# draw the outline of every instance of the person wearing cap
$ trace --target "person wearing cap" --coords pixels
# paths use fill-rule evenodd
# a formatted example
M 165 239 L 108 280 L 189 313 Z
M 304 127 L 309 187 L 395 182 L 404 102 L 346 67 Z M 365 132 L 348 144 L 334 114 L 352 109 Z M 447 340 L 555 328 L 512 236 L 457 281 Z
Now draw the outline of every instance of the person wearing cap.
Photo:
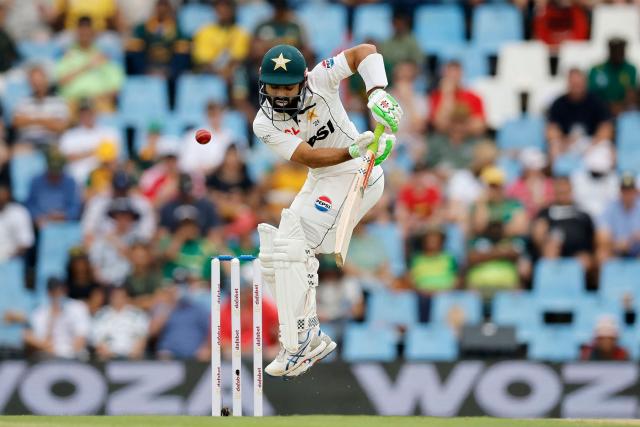
M 51 277 L 47 283 L 47 291 L 48 297 L 45 302 L 36 308 L 30 316 L 29 325 L 24 335 L 26 347 L 36 352 L 37 356 L 67 359 L 87 358 L 87 338 L 90 332 L 91 320 L 87 306 L 84 302 L 68 298 L 66 283 L 59 278 Z
M 114 227 L 112 231 L 103 235 L 96 237 L 91 244 L 89 250 L 89 256 L 97 279 L 102 285 L 121 286 L 132 269 L 128 254 L 133 243 L 141 239 L 134 224 L 139 220 L 140 215 L 127 197 L 113 199 L 108 210 L 108 215 L 114 220 Z
M 627 44 L 626 40 L 615 36 L 608 41 L 608 56 L 606 61 L 593 67 L 589 73 L 589 89 L 597 95 L 604 101 L 608 103 L 614 116 L 624 111 L 636 108 L 637 72 L 636 66 L 626 60 L 626 48 Z
M 38 228 L 41 228 L 50 222 L 69 221 L 78 221 L 80 214 L 82 201 L 78 187 L 74 179 L 64 171 L 65 159 L 56 148 L 52 146 L 46 152 L 47 169 L 44 173 L 33 178 L 28 197 L 25 204 Z
M 554 202 L 539 213 L 533 223 L 531 237 L 538 255 L 548 259 L 553 259 L 561 257 L 574 257 L 581 263 L 586 271 L 591 271 L 593 267 L 594 240 L 595 228 L 590 215 L 582 210 L 574 203 L 571 182 L 568 177 L 560 176 L 554 178 Z
M 438 88 L 430 94 L 430 114 L 429 121 L 439 133 L 446 134 L 450 132 L 453 120 L 460 111 L 466 111 L 469 117 L 465 127 L 465 136 L 481 136 L 486 130 L 486 118 L 483 103 L 480 97 L 472 91 L 463 86 L 463 72 L 461 64 L 455 60 L 451 60 L 443 68 L 442 75 Z
M 160 235 L 165 235 L 176 232 L 180 223 L 182 214 L 188 210 L 197 212 L 193 219 L 199 227 L 199 233 L 203 236 L 208 236 L 220 223 L 216 207 L 209 199 L 202 197 L 198 197 L 194 195 L 194 182 L 192 178 L 189 174 L 183 173 L 179 177 L 177 195 L 161 207 L 160 212 L 160 220 L 159 231 Z
M 60 97 L 52 94 L 49 80 L 45 69 L 39 65 L 35 65 L 28 69 L 28 78 L 32 94 L 18 102 L 14 110 L 13 121 L 13 126 L 16 131 L 16 142 L 21 144 L 40 145 L 46 146 L 54 143 L 59 136 L 70 125 L 70 112 L 66 101 Z
M 106 141 L 110 141 L 116 144 L 117 147 L 122 147 L 121 136 L 120 132 L 114 128 L 96 123 L 96 114 L 93 103 L 87 99 L 83 99 L 79 104 L 78 122 L 77 126 L 68 130 L 62 135 L 59 147 L 67 162 L 69 172 L 80 186 L 84 186 L 91 172 L 99 166 L 99 160 L 96 154 L 99 146 Z
M 548 165 L 546 155 L 540 149 L 533 147 L 528 147 L 521 150 L 519 157 L 519 161 L 522 166 L 522 172 L 520 177 L 507 188 L 507 196 L 519 200 L 525 208 L 529 219 L 533 219 L 541 209 L 547 206 L 553 199 L 553 187 L 552 180 L 544 173 Z
M 583 167 L 575 171 L 571 174 L 571 182 L 573 190 L 574 200 L 578 207 L 586 212 L 594 219 L 598 218 L 610 202 L 617 199 L 619 194 L 619 180 L 615 168 L 615 159 L 612 151 L 606 144 L 598 144 L 590 148 L 585 154 L 583 158 Z
M 14 257 L 22 256 L 27 250 L 33 246 L 35 240 L 31 217 L 28 210 L 20 204 L 12 200 L 11 188 L 8 183 L 0 181 L 0 263 L 8 260 Z
M 118 167 L 118 162 L 119 150 L 116 143 L 109 140 L 105 140 L 100 143 L 96 149 L 96 157 L 99 163 L 96 169 L 90 172 L 86 185 L 85 198 L 91 198 L 93 195 L 102 193 L 109 190 L 114 174 Z
M 629 355 L 626 349 L 620 346 L 618 342 L 619 336 L 619 330 L 618 323 L 612 316 L 604 315 L 597 319 L 594 331 L 594 337 L 592 343 L 581 348 L 580 360 L 587 361 L 625 361 L 629 360 Z
M 613 256 L 620 257 L 640 257 L 640 197 L 638 197 L 638 185 L 636 177 L 630 173 L 624 173 L 620 181 L 620 196 L 609 203 L 602 214 L 596 218 L 597 230 L 597 248 L 599 261 L 602 262 Z
M 601 144 L 610 147 L 613 135 L 613 126 L 611 114 L 607 104 L 594 94 L 588 91 L 586 75 L 580 69 L 574 68 L 569 71 L 567 78 L 567 93 L 562 95 L 555 99 L 548 110 L 546 136 L 549 143 L 549 151 L 552 164 L 563 154 L 571 153 L 582 154 L 591 144 Z
M 110 190 L 95 196 L 88 200 L 81 220 L 85 242 L 89 245 L 94 237 L 111 233 L 115 225 L 114 220 L 108 214 L 111 203 L 117 198 L 127 198 L 140 217 L 135 226 L 137 235 L 144 241 L 148 241 L 153 237 L 156 230 L 156 214 L 149 200 L 143 195 L 136 191 L 134 179 L 129 173 L 119 168 L 113 174 Z

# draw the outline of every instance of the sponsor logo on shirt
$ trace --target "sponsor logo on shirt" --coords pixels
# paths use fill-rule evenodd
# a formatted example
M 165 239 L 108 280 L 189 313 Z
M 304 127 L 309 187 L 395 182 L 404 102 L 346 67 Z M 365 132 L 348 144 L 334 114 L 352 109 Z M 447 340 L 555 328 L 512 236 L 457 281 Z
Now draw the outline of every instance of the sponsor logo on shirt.
M 301 132 L 299 131 L 301 130 L 293 128 L 287 129 L 286 128 L 284 132 L 288 134 L 297 135 Z
M 335 63 L 333 58 L 327 58 L 329 59 L 324 59 L 321 64 L 325 69 L 329 69 L 333 67 Z
M 330 210 L 332 206 L 332 202 L 330 198 L 326 196 L 320 196 L 316 199 L 315 203 L 315 207 L 318 211 L 322 212 L 326 212 Z

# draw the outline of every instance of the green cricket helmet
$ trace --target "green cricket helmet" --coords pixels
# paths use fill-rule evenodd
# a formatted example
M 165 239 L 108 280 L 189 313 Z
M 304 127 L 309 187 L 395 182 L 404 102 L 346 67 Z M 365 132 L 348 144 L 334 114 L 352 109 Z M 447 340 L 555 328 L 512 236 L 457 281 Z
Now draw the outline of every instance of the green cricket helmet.
M 302 54 L 296 47 L 289 45 L 277 45 L 269 50 L 264 56 L 260 67 L 259 88 L 259 98 L 260 108 L 267 117 L 273 121 L 285 121 L 296 116 L 302 108 L 307 91 L 306 79 L 307 73 L 306 62 Z M 287 86 L 300 84 L 298 95 L 290 97 L 274 97 L 267 94 L 266 89 L 266 84 L 277 86 Z M 277 118 L 275 113 L 283 113 Z

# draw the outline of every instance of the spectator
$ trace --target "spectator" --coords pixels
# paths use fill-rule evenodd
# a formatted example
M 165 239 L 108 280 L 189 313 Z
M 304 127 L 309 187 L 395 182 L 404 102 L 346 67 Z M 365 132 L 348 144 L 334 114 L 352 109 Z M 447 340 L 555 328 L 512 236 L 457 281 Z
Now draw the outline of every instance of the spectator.
M 518 200 L 507 197 L 504 187 L 505 181 L 505 176 L 504 172 L 496 167 L 484 168 L 481 175 L 481 179 L 485 186 L 485 194 L 479 198 L 473 207 L 472 218 L 472 230 L 474 235 L 482 236 L 487 234 L 487 230 L 489 226 L 493 227 L 492 232 L 494 237 L 507 238 L 519 237 L 527 234 L 528 226 L 528 222 L 525 210 Z M 502 225 L 498 231 L 496 224 Z
M 159 75 L 170 78 L 175 78 L 188 67 L 190 44 L 187 37 L 182 33 L 179 27 L 173 7 L 169 0 L 157 0 L 153 12 L 144 22 L 137 25 L 126 44 L 128 67 L 128 74 L 148 74 Z
M 113 176 L 111 190 L 100 195 L 98 195 L 89 200 L 85 209 L 82 219 L 82 227 L 86 243 L 89 245 L 94 238 L 101 235 L 111 233 L 114 228 L 114 223 L 113 219 L 109 217 L 108 212 L 112 201 L 117 198 L 125 198 L 129 200 L 132 206 L 140 216 L 140 218 L 136 225 L 137 230 L 136 233 L 143 241 L 148 241 L 153 237 L 156 227 L 156 215 L 149 201 L 142 195 L 136 192 L 133 179 L 128 173 L 123 170 L 118 170 Z
M 438 132 L 445 134 L 449 134 L 453 121 L 454 117 L 460 116 L 464 111 L 468 115 L 468 119 L 465 124 L 464 132 L 464 136 L 480 136 L 486 131 L 486 122 L 484 108 L 482 101 L 476 94 L 462 86 L 462 68 L 459 62 L 455 61 L 450 61 L 444 66 L 441 81 L 440 79 L 439 87 L 432 92 L 430 100 L 430 116 L 429 120 Z
M 117 144 L 112 141 L 102 141 L 95 150 L 95 156 L 98 162 L 98 166 L 89 175 L 87 182 L 85 193 L 85 198 L 89 199 L 97 194 L 101 194 L 109 190 L 115 173 L 117 172 L 119 166 L 118 163 L 119 150 Z
M 150 329 L 150 336 L 158 336 L 157 349 L 157 356 L 163 359 L 175 358 L 180 359 L 192 359 L 207 360 L 210 353 L 209 334 L 210 328 L 209 313 L 203 306 L 193 301 L 189 296 L 184 286 L 173 285 L 162 291 L 161 300 L 152 310 Z
M 219 220 L 216 209 L 212 202 L 204 198 L 199 198 L 194 196 L 193 181 L 190 175 L 185 174 L 181 174 L 179 178 L 178 191 L 178 195 L 163 206 L 160 210 L 160 233 L 164 234 L 177 232 L 181 221 L 186 217 L 196 221 L 199 229 L 198 231 L 201 235 L 206 236 L 210 235 L 219 224 Z
M 278 354 L 279 348 L 278 334 L 279 326 L 277 309 L 274 303 L 268 298 L 263 298 L 262 303 L 262 320 L 263 342 L 263 350 L 266 358 L 274 357 Z M 253 352 L 253 337 L 252 333 L 253 323 L 252 286 L 244 280 L 240 295 L 241 344 L 242 353 L 246 356 L 250 356 Z M 220 318 L 220 326 L 222 341 L 222 348 L 224 352 L 230 356 L 232 347 L 231 333 L 232 329 L 231 324 L 231 298 L 226 298 L 221 307 Z
M 607 316 L 603 316 L 598 319 L 594 332 L 594 338 L 593 342 L 582 349 L 580 359 L 584 361 L 624 361 L 629 360 L 629 356 L 626 350 L 618 344 L 619 331 L 617 323 L 614 318 Z
M 474 145 L 478 142 L 468 131 L 472 123 L 473 119 L 466 108 L 462 108 L 456 107 L 449 118 L 449 125 L 446 133 L 437 133 L 431 136 L 428 141 L 428 149 L 426 159 L 427 164 L 438 169 L 443 172 L 446 176 L 456 169 L 468 169 L 472 161 Z
M 75 221 L 80 218 L 81 200 L 77 185 L 73 178 L 64 172 L 65 159 L 55 147 L 51 147 L 47 153 L 47 169 L 45 173 L 36 177 L 32 180 L 26 205 L 36 226 L 40 229 L 50 222 Z
M 533 19 L 533 34 L 535 39 L 542 41 L 548 45 L 555 53 L 562 42 L 576 40 L 587 40 L 589 35 L 589 21 L 586 11 L 581 6 L 570 0 L 551 0 L 538 5 L 535 9 L 535 15 Z
M 72 248 L 69 252 L 69 258 L 67 264 L 67 281 L 69 293 L 68 294 L 69 298 L 82 300 L 88 302 L 91 298 L 92 293 L 99 285 L 95 279 L 93 274 L 93 270 L 88 255 L 82 246 Z
M 597 220 L 597 229 L 598 255 L 601 262 L 613 256 L 620 257 L 640 257 L 640 199 L 638 195 L 636 179 L 632 174 L 624 174 L 621 180 L 620 187 L 620 197 L 608 204 L 603 213 Z
M 70 102 L 76 103 L 85 97 L 96 101 L 99 111 L 113 111 L 115 96 L 124 82 L 124 75 L 121 67 L 104 56 L 96 46 L 94 42 L 95 36 L 92 19 L 86 16 L 78 18 L 78 26 L 76 32 L 76 44 L 67 50 L 62 58 L 56 65 L 55 73 L 59 84 L 60 94 Z M 76 3 L 85 3 L 80 1 Z
M 97 150 L 101 143 L 106 141 L 115 143 L 117 147 L 123 146 L 121 142 L 120 134 L 116 129 L 96 124 L 96 116 L 94 106 L 92 102 L 88 100 L 84 100 L 79 104 L 78 126 L 68 130 L 63 134 L 60 143 L 60 150 L 66 157 L 70 173 L 79 185 L 84 186 L 88 179 L 91 172 L 99 166 L 99 160 L 96 155 Z
M 218 252 L 211 242 L 201 237 L 199 222 L 201 216 L 194 205 L 182 205 L 173 212 L 172 220 L 175 224 L 175 229 L 171 234 L 167 233 L 159 240 L 158 247 L 161 257 L 164 262 L 163 275 L 165 279 L 173 279 L 178 274 L 185 272 L 197 278 L 203 279 L 208 277 L 210 273 L 210 267 L 209 258 Z
M 214 171 L 222 162 L 225 153 L 230 145 L 235 144 L 243 144 L 247 141 L 243 141 L 237 136 L 227 127 L 225 127 L 224 116 L 224 109 L 223 105 L 210 101 L 207 105 L 207 121 L 206 126 L 211 132 L 215 140 L 213 144 L 201 145 L 194 142 L 194 131 L 190 130 L 184 135 L 179 156 L 179 165 L 181 170 L 188 173 L 206 175 Z
M 553 198 L 553 187 L 552 180 L 546 175 L 544 171 L 547 166 L 547 160 L 545 154 L 539 149 L 532 147 L 527 147 L 520 152 L 519 159 L 523 169 L 520 177 L 508 187 L 506 196 L 519 200 L 525 209 L 529 219 L 533 219 L 540 210 L 548 206 L 551 202 Z
M 50 22 L 54 29 L 59 30 L 63 29 L 68 30 L 73 30 L 83 25 L 82 18 L 87 19 L 95 25 L 95 30 L 99 32 L 106 30 L 116 30 L 122 32 L 125 28 L 125 24 L 119 12 L 117 0 L 93 0 L 89 3 L 82 0 L 55 0 L 54 7 L 49 18 Z
M 571 69 L 568 75 L 568 92 L 555 100 L 550 107 L 548 115 L 547 136 L 551 158 L 553 162 L 561 155 L 570 152 L 583 153 L 592 144 L 600 143 L 609 144 L 612 139 L 613 129 L 610 112 L 605 104 L 596 96 L 587 91 L 587 82 L 584 73 L 577 69 Z
M 0 3 L 0 72 L 4 73 L 10 69 L 18 60 L 20 56 L 15 43 L 13 39 L 6 30 L 5 24 L 7 12 L 7 5 Z
M 444 249 L 445 237 L 446 237 L 444 232 L 440 227 L 434 226 L 427 228 L 426 232 L 418 236 L 420 241 L 420 250 L 411 258 L 410 265 L 410 274 L 412 282 L 418 292 L 428 295 L 435 292 L 451 290 L 458 286 L 458 268 L 457 263 L 454 257 Z
M 614 160 L 612 152 L 607 146 L 601 145 L 591 147 L 584 157 L 584 169 L 580 169 L 571 174 L 571 181 L 575 202 L 578 207 L 586 212 L 594 219 L 599 217 L 609 203 L 617 198 L 619 193 L 619 179 L 614 168 Z
M 34 236 L 31 218 L 27 209 L 18 203 L 12 201 L 10 188 L 7 183 L 0 182 L 0 263 L 14 257 L 23 255 L 34 243 Z
M 47 21 L 50 11 L 47 6 L 51 2 L 46 0 L 5 0 L 3 3 L 6 9 L 6 28 L 8 32 L 14 40 L 45 40 L 50 38 L 51 30 L 48 26 Z
M 135 242 L 130 248 L 130 253 L 131 271 L 125 281 L 125 287 L 129 296 L 132 298 L 132 303 L 139 308 L 146 310 L 151 309 L 155 299 L 155 294 L 162 282 L 162 275 L 157 262 L 154 258 L 149 244 L 139 242 Z
M 405 235 L 417 230 L 427 221 L 438 222 L 438 217 L 439 209 L 443 204 L 443 195 L 440 186 L 440 182 L 436 174 L 430 169 L 422 165 L 417 167 L 412 177 L 399 189 L 397 197 L 397 208 L 396 213 L 398 221 L 403 230 Z
M 199 29 L 194 37 L 192 55 L 194 64 L 197 69 L 218 74 L 230 82 L 239 64 L 243 62 L 249 54 L 250 36 L 243 28 L 236 23 L 236 8 L 233 0 L 218 0 L 214 3 L 218 23 L 207 25 Z
M 148 146 L 144 148 L 153 151 L 153 156 L 156 163 L 144 171 L 140 179 L 140 189 L 143 195 L 157 208 L 164 205 L 177 196 L 178 192 L 180 172 L 178 168 L 178 149 L 173 140 L 166 139 L 157 142 L 157 148 Z M 156 144 L 152 139 L 149 144 Z
M 247 167 L 237 146 L 230 144 L 225 153 L 222 162 L 218 168 L 206 178 L 206 184 L 211 194 L 211 199 L 216 201 L 219 208 L 219 214 L 225 222 L 230 222 L 239 216 L 249 208 L 258 207 L 258 195 L 255 189 L 255 185 L 248 173 Z
M 19 143 L 25 143 L 38 146 L 49 145 L 55 142 L 61 133 L 68 127 L 70 120 L 70 113 L 66 102 L 61 98 L 52 94 L 46 71 L 40 66 L 34 66 L 27 71 L 32 95 L 21 100 L 14 109 L 13 126 L 16 132 L 16 138 Z
M 151 122 L 147 129 L 144 145 L 133 155 L 137 154 L 136 162 L 139 169 L 146 170 L 153 166 L 169 152 L 177 156 L 179 140 L 173 136 L 163 134 L 163 128 L 161 124 L 157 122 Z
M 636 108 L 637 72 L 636 67 L 626 60 L 626 40 L 619 38 L 611 38 L 608 44 L 608 58 L 604 63 L 594 66 L 589 73 L 589 89 L 597 95 L 608 104 L 613 114 L 616 115 L 624 111 Z
M 97 237 L 92 243 L 89 250 L 89 255 L 96 279 L 103 285 L 121 286 L 132 269 L 129 259 L 130 246 L 140 239 L 135 227 L 135 222 L 141 217 L 128 198 L 116 198 L 111 203 L 108 214 L 114 221 L 114 228 L 112 232 Z
M 393 14 L 392 23 L 394 31 L 392 37 L 381 44 L 380 49 L 380 53 L 384 56 L 387 67 L 389 67 L 391 72 L 398 63 L 403 62 L 411 62 L 415 64 L 420 68 L 423 64 L 424 60 L 424 55 L 416 39 L 411 30 L 411 15 L 401 8 L 396 8 Z
M 87 307 L 84 302 L 67 298 L 67 289 L 64 282 L 56 278 L 50 278 L 47 283 L 48 297 L 47 301 L 35 309 L 31 316 L 29 326 L 24 336 L 26 346 L 45 357 L 54 357 L 67 359 L 76 358 L 86 359 L 87 353 L 86 347 L 91 321 Z
M 593 266 L 594 239 L 594 226 L 591 217 L 575 205 L 572 195 L 571 181 L 566 177 L 555 177 L 554 182 L 554 201 L 549 207 L 542 210 L 538 215 L 532 226 L 532 240 L 538 253 L 545 258 L 576 257 L 587 271 Z
M 323 256 L 319 258 L 320 264 L 318 273 L 319 277 L 319 281 L 322 285 L 317 288 L 317 313 L 321 324 L 326 325 L 327 324 L 339 331 L 338 335 L 341 335 L 342 330 L 347 323 L 353 320 L 363 320 L 365 307 L 363 295 L 363 291 L 358 281 L 354 278 L 345 277 L 344 272 L 335 265 L 335 261 L 328 256 Z
M 254 32 L 252 43 L 256 45 L 256 55 L 261 57 L 272 47 L 279 44 L 289 44 L 304 50 L 305 41 L 303 34 L 303 28 L 295 20 L 292 9 L 288 6 L 288 0 L 272 0 L 271 3 L 274 8 L 274 13 L 273 17 L 258 25 Z
M 101 309 L 96 315 L 93 321 L 91 331 L 92 342 L 98 359 L 102 361 L 113 359 L 139 359 L 143 357 L 146 346 L 149 323 L 147 316 L 144 312 L 130 304 L 127 292 L 123 287 L 115 287 L 110 290 L 109 305 Z

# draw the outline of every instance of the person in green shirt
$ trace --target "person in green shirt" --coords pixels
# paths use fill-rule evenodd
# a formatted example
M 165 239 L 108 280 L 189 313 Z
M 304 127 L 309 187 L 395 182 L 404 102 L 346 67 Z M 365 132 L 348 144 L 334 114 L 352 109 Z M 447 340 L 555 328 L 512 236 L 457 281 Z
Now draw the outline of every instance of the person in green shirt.
M 55 74 L 61 96 L 74 103 L 86 98 L 94 100 L 102 112 L 112 110 L 115 103 L 115 96 L 122 86 L 124 81 L 124 73 L 121 67 L 107 58 L 97 47 L 94 43 L 95 37 L 92 21 L 90 17 L 80 17 L 76 33 L 76 44 L 66 51 L 63 57 L 57 64 L 55 68 Z
M 637 71 L 635 66 L 626 60 L 626 40 L 619 38 L 613 38 L 609 40 L 608 49 L 609 51 L 607 60 L 603 63 L 595 66 L 590 70 L 589 77 L 589 90 L 595 93 L 605 101 L 608 102 L 612 112 L 616 115 L 624 111 L 634 108 L 636 103 L 637 77 Z
M 429 294 L 440 291 L 445 291 L 454 289 L 458 283 L 458 267 L 455 258 L 449 253 L 444 250 L 445 233 L 437 227 L 430 227 L 421 239 L 422 251 L 414 256 L 413 256 L 410 262 L 410 269 L 409 273 L 416 290 L 422 293 Z
M 381 44 L 380 49 L 385 59 L 385 63 L 388 68 L 387 74 L 391 75 L 396 64 L 409 61 L 417 65 L 420 70 L 424 62 L 424 55 L 421 50 L 417 41 L 411 30 L 411 16 L 404 10 L 399 9 L 394 12 L 392 20 L 394 31 L 393 36 Z

